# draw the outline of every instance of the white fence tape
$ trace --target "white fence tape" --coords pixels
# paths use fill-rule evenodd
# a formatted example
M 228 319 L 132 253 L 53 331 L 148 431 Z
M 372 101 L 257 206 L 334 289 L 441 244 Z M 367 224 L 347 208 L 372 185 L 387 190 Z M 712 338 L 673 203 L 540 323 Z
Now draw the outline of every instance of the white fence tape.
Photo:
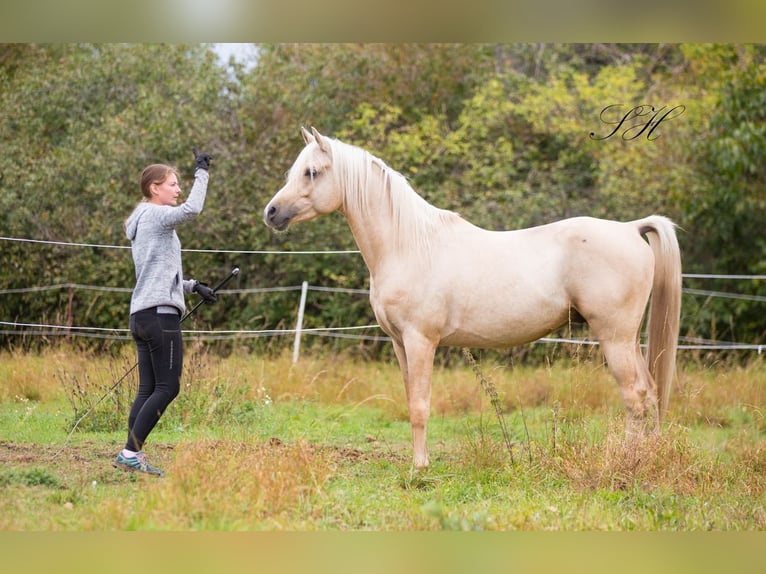
M 221 293 L 242 294 L 301 291 L 295 329 L 237 330 L 184 330 L 184 335 L 192 339 L 211 340 L 242 339 L 273 336 L 294 336 L 293 362 L 299 358 L 301 334 L 309 334 L 317 336 L 374 341 L 391 341 L 386 335 L 372 335 L 353 333 L 353 331 L 381 329 L 377 324 L 348 327 L 302 328 L 308 291 L 345 293 L 350 294 L 369 294 L 369 290 L 364 289 L 312 286 L 304 281 L 302 285 L 278 287 L 231 289 L 221 291 Z M 0 335 L 39 336 L 70 336 L 124 340 L 131 339 L 129 330 L 82 326 L 58 325 L 0 320 Z M 56 290 L 84 290 L 131 293 L 132 287 L 101 286 L 72 283 L 60 283 L 51 285 L 8 289 L 0 289 L 0 294 L 20 294 Z M 686 342 L 682 338 L 678 349 L 701 350 L 754 350 L 761 355 L 766 345 L 760 344 L 698 340 Z M 201 249 L 182 249 L 187 252 L 238 254 L 275 255 L 357 254 L 356 250 L 313 251 L 284 251 Z M 74 247 L 129 249 L 129 246 L 55 241 L 5 237 L 0 237 L 0 241 L 6 241 Z M 753 295 L 698 289 L 684 288 L 683 292 L 688 295 L 724 298 L 761 302 L 766 301 L 766 296 Z M 686 279 L 733 280 L 765 280 L 766 275 L 699 274 L 682 274 Z M 544 337 L 536 342 L 552 344 L 599 345 L 596 341 L 581 339 L 550 338 Z

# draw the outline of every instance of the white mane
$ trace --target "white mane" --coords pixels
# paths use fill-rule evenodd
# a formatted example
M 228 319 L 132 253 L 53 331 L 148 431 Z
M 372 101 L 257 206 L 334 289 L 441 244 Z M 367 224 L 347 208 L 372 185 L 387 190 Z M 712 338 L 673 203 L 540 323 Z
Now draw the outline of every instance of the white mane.
M 338 184 L 344 191 L 344 210 L 353 210 L 367 217 L 372 216 L 389 217 L 393 225 L 392 234 L 397 243 L 397 248 L 409 250 L 416 248 L 430 249 L 430 243 L 437 229 L 458 216 L 453 212 L 435 207 L 415 192 L 403 175 L 390 167 L 382 160 L 362 149 L 330 138 L 325 138 L 331 142 L 334 168 Z

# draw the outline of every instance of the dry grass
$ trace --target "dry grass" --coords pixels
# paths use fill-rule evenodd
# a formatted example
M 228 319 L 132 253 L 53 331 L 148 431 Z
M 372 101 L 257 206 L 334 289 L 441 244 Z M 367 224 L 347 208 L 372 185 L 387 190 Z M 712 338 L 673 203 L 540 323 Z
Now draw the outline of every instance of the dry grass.
M 204 347 L 191 345 L 186 351 L 182 393 L 202 381 L 239 387 L 246 390 L 245 399 L 306 400 L 327 404 L 355 404 L 370 402 L 398 417 L 406 415 L 403 384 L 397 364 L 357 361 L 334 355 L 302 357 L 298 365 L 293 365 L 289 352 L 275 358 L 237 353 L 222 359 L 207 353 Z M 615 382 L 598 356 L 559 366 L 512 366 L 492 360 L 478 363 L 482 373 L 498 389 L 507 411 L 559 404 L 566 405 L 568 411 L 607 412 L 621 405 Z M 63 388 L 73 376 L 80 378 L 83 384 L 108 388 L 135 362 L 134 350 L 126 344 L 114 358 L 60 346 L 41 353 L 0 352 L 0 402 L 22 397 L 34 401 L 46 401 L 61 396 Z M 759 360 L 748 366 L 735 365 L 712 369 L 692 365 L 681 367 L 671 400 L 670 414 L 685 423 L 703 422 L 715 425 L 731 415 L 727 410 L 735 406 L 754 420 L 763 421 L 766 398 L 766 366 Z M 434 367 L 432 412 L 445 415 L 462 414 L 480 409 L 486 400 L 469 366 L 463 363 L 454 367 Z
M 288 352 L 276 358 L 255 357 L 248 354 L 234 354 L 221 361 L 203 353 L 196 356 L 200 364 L 199 380 L 222 380 L 231 385 L 242 386 L 250 390 L 245 398 L 258 400 L 289 401 L 309 401 L 321 404 L 374 405 L 395 418 L 406 418 L 406 405 L 403 401 L 404 389 L 398 369 L 395 365 L 383 365 L 376 363 L 359 362 L 336 356 L 302 357 L 298 365 L 294 365 Z
M 279 529 L 300 520 L 301 515 L 309 513 L 312 498 L 320 492 L 335 466 L 333 453 L 301 442 L 289 445 L 274 441 L 263 444 L 226 440 L 205 440 L 178 445 L 171 463 L 166 468 L 167 478 L 160 480 L 145 476 L 138 479 L 153 481 L 129 506 L 119 499 L 106 500 L 100 507 L 99 516 L 94 519 L 94 527 L 120 524 L 129 529 L 213 530 L 223 528 L 232 530 Z
M 408 417 L 403 385 L 397 364 L 357 361 L 333 355 L 302 358 L 298 365 L 293 365 L 289 352 L 273 359 L 238 353 L 222 359 L 207 353 L 204 346 L 187 349 L 180 401 L 220 400 L 265 402 L 308 401 L 324 405 L 374 406 L 391 420 L 406 421 Z M 510 366 L 493 361 L 479 362 L 482 374 L 497 390 L 505 412 L 559 408 L 570 421 L 622 411 L 622 403 L 614 380 L 598 357 L 561 366 Z M 44 402 L 65 395 L 89 394 L 88 401 L 101 397 L 135 361 L 132 348 L 126 345 L 116 357 L 103 357 L 62 347 L 38 354 L 7 352 L 0 354 L 0 401 L 26 400 Z M 701 424 L 723 428 L 746 421 L 757 432 L 764 431 L 764 406 L 766 402 L 766 368 L 759 360 L 748 366 L 707 369 L 691 365 L 681 369 L 671 397 L 667 420 L 676 424 L 692 426 Z M 490 403 L 467 364 L 453 367 L 434 367 L 431 411 L 434 416 L 458 416 L 484 411 Z M 115 392 L 130 398 L 135 381 L 135 372 Z
M 681 494 L 689 494 L 703 487 L 707 468 L 712 461 L 702 459 L 692 451 L 689 441 L 677 427 L 666 432 L 638 440 L 626 438 L 624 430 L 621 425 L 613 423 L 603 440 L 589 440 L 586 436 L 573 440 L 561 440 L 554 449 L 540 450 L 541 464 L 554 468 L 567 479 L 572 488 L 583 491 L 604 489 L 611 490 L 630 490 L 637 488 L 642 490 L 663 489 Z
M 0 400 L 6 400 L 21 397 L 36 401 L 46 401 L 60 395 L 61 391 L 59 379 L 59 374 L 62 368 L 79 373 L 84 377 L 95 374 L 103 369 L 103 361 L 94 362 L 88 353 L 76 353 L 62 346 L 61 348 L 44 352 L 40 354 L 4 351 L 0 353 L 0 379 L 3 383 L 0 387 Z
M 764 432 L 766 428 L 764 421 L 766 402 L 766 369 L 761 362 L 746 367 L 735 365 L 720 369 L 705 369 L 694 367 L 687 368 L 679 375 L 679 383 L 671 404 L 672 412 L 678 422 L 685 425 L 703 424 L 707 426 L 729 427 L 736 423 L 748 423 L 756 432 Z
M 12 378 L 0 401 L 0 415 L 7 424 L 32 429 L 0 444 L 1 480 L 0 529 L 190 530 L 439 529 L 766 529 L 766 445 L 762 412 L 766 409 L 766 367 L 759 361 L 745 367 L 708 369 L 692 365 L 682 369 L 662 434 L 636 442 L 626 440 L 622 425 L 622 406 L 616 386 L 600 361 L 580 360 L 571 365 L 511 368 L 488 360 L 478 366 L 498 391 L 514 442 L 514 460 L 509 459 L 494 410 L 469 365 L 437 366 L 434 372 L 432 420 L 429 435 L 433 467 L 425 474 L 412 473 L 404 389 L 395 363 L 355 362 L 345 356 L 305 357 L 295 366 L 288 354 L 272 359 L 237 353 L 223 359 L 192 347 L 187 355 L 182 393 L 163 418 L 163 429 L 152 440 L 150 459 L 168 473 L 162 480 L 116 472 L 110 464 L 122 435 L 92 428 L 84 440 L 79 434 L 61 451 L 62 468 L 49 465 L 61 446 L 62 429 L 46 426 L 44 415 L 46 401 L 65 405 L 66 385 L 76 380 L 84 392 L 99 395 L 132 355 L 110 358 L 54 350 L 38 355 L 4 355 L 1 370 Z

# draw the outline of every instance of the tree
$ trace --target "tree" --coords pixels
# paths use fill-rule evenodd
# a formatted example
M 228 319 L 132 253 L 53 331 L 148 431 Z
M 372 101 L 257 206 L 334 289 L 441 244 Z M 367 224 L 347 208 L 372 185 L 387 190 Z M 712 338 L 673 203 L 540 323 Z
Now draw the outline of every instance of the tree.
M 716 99 L 709 109 L 710 118 L 705 135 L 694 142 L 697 176 L 694 187 L 684 203 L 685 218 L 692 237 L 685 250 L 688 271 L 724 274 L 748 274 L 761 275 L 766 273 L 766 240 L 763 233 L 763 222 L 766 217 L 766 168 L 762 159 L 766 156 L 766 66 L 763 47 L 708 46 L 703 53 L 698 49 L 689 53 L 691 64 L 714 86 Z M 690 310 L 696 319 L 695 328 L 700 333 L 714 332 L 719 338 L 760 341 L 766 332 L 766 320 L 747 303 L 719 299 L 702 303 Z M 719 281 L 716 285 L 717 290 L 742 292 L 742 282 Z M 766 296 L 764 283 L 756 280 L 750 288 L 753 295 Z
M 192 146 L 209 142 L 220 115 L 222 70 L 213 64 L 213 55 L 202 46 L 115 45 L 59 45 L 30 48 L 28 56 L 5 73 L 4 88 L 0 97 L 3 114 L 0 123 L 0 137 L 6 142 L 0 184 L 0 226 L 9 236 L 58 241 L 127 245 L 122 223 L 140 197 L 138 181 L 142 167 L 154 161 L 176 164 L 185 176 L 191 172 Z M 3 244 L 3 259 L 9 268 L 4 283 L 10 287 L 26 287 L 40 284 L 93 282 L 103 285 L 132 285 L 133 273 L 129 251 L 96 249 L 85 251 L 62 247 L 44 248 Z M 81 301 L 77 294 L 73 303 L 81 324 L 113 325 L 117 318 L 124 325 L 125 301 L 117 297 Z M 6 317 L 49 316 L 53 308 L 60 316 L 67 293 L 54 292 L 39 296 L 15 299 L 15 303 L 5 305 Z M 196 236 L 189 236 L 189 244 L 194 245 Z
M 187 275 L 213 282 L 236 264 L 243 270 L 237 278 L 239 287 L 318 285 L 359 288 L 367 286 L 367 271 L 359 255 L 229 254 L 217 250 L 317 251 L 354 249 L 353 238 L 339 213 L 281 235 L 272 233 L 261 223 L 263 207 L 284 182 L 284 175 L 303 145 L 298 128 L 303 124 L 367 149 L 409 178 L 415 190 L 437 206 L 455 210 L 476 224 L 493 229 L 525 227 L 579 214 L 629 220 L 658 211 L 678 221 L 686 271 L 763 274 L 766 250 L 760 229 L 764 208 L 764 50 L 763 46 L 628 44 L 284 44 L 259 46 L 256 66 L 223 68 L 206 45 L 0 45 L 0 133 L 5 158 L 0 168 L 0 228 L 4 236 L 128 246 L 121 224 L 139 199 L 138 176 L 146 163 L 160 161 L 178 165 L 187 191 L 191 181 L 191 146 L 203 148 L 214 156 L 209 199 L 201 217 L 178 233 L 186 250 L 184 262 Z M 69 282 L 111 286 L 132 286 L 133 272 L 129 251 L 2 242 L 2 285 L 13 288 Z M 74 292 L 71 307 L 66 290 L 0 298 L 0 317 L 66 320 L 71 308 L 76 324 L 124 327 L 128 294 Z M 299 293 L 292 291 L 238 298 L 207 308 L 194 320 L 239 329 L 292 327 Z M 683 329 L 701 335 L 761 336 L 766 326 L 760 316 L 727 301 L 710 303 L 687 298 Z M 367 300 L 311 292 L 306 326 L 361 325 L 374 321 Z

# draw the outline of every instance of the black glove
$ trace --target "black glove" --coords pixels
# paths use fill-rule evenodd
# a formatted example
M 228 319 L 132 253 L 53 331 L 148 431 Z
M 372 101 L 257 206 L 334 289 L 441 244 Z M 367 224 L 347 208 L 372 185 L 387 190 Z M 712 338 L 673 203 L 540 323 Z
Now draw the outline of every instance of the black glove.
M 199 294 L 206 304 L 211 304 L 217 301 L 217 295 L 206 283 L 196 282 L 196 283 L 191 291 L 195 292 Z
M 195 158 L 195 169 L 200 169 L 209 170 L 210 164 L 212 157 L 209 153 L 199 152 L 193 147 L 193 151 Z

